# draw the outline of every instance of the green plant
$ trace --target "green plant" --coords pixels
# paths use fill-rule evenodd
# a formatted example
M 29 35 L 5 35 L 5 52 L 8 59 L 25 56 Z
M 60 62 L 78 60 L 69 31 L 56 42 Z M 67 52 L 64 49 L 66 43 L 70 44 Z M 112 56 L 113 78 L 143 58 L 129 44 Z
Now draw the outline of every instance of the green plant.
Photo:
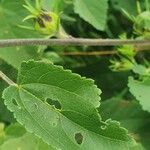
M 14 1 L 4 0 L 0 0 L 0 38 L 5 40 L 0 40 L 0 146 L 0 150 L 87 150 L 141 150 L 150 148 L 150 121 L 150 104 L 149 100 L 150 94 L 150 56 L 149 51 L 150 45 L 149 36 L 150 32 L 149 27 L 149 19 L 150 9 L 148 0 L 135 1 L 113 0 L 75 0 L 71 1 L 67 0 L 20 0 Z M 111 40 L 100 40 L 107 38 Z M 70 42 L 72 45 L 65 45 Z M 28 46 L 33 44 L 35 46 Z

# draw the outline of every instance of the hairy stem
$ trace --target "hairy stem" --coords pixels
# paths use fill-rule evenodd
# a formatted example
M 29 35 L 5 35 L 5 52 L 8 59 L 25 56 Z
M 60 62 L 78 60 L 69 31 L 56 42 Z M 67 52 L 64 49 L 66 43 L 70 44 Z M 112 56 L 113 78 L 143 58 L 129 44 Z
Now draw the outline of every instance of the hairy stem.
M 1 71 L 0 72 L 0 78 L 1 78 L 7 83 L 10 85 L 16 86 L 16 83 L 15 83 L 9 78 Z
M 57 45 L 62 45 L 66 46 L 66 45 L 83 46 L 85 45 L 90 46 L 113 46 L 126 45 L 130 45 L 141 46 L 150 45 L 150 39 L 141 40 L 137 39 L 136 40 L 130 39 L 125 40 L 117 39 L 90 39 L 76 38 L 58 39 L 44 39 L 37 38 L 33 39 L 10 39 L 0 40 L 0 47 L 5 47 L 20 46 L 43 45 L 51 45 L 49 46 Z

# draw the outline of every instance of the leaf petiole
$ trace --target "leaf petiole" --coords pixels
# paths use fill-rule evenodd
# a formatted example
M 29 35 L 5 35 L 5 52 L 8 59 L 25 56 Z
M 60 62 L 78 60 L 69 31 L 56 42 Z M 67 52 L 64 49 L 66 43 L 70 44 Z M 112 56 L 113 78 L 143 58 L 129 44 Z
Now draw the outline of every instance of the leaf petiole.
M 4 80 L 4 81 L 10 85 L 15 86 L 17 86 L 17 84 L 15 83 L 8 77 L 1 71 L 0 72 L 0 78 Z

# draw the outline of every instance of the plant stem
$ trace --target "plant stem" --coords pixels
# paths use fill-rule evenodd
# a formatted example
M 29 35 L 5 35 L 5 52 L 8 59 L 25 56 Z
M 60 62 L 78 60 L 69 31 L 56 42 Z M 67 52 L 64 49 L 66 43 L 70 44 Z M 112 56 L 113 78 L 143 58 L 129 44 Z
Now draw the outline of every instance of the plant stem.
M 79 51 L 70 52 L 70 51 L 63 52 L 59 52 L 57 53 L 58 55 L 67 56 L 100 56 L 109 55 L 113 55 L 117 54 L 117 51 L 115 50 L 103 50 L 93 51 L 89 51 L 83 52 L 79 50 Z M 145 48 L 141 48 L 137 47 L 139 48 L 135 48 L 135 50 L 137 53 L 140 52 L 145 51 L 149 51 L 150 49 Z
M 44 39 L 37 38 L 33 39 L 8 39 L 0 40 L 0 47 L 4 47 L 21 46 L 25 46 L 47 45 L 53 46 L 55 45 L 59 46 L 61 45 L 68 46 L 66 45 L 79 46 L 85 46 L 83 45 L 92 46 L 111 46 L 128 45 L 133 45 L 137 46 L 137 45 L 141 47 L 142 46 L 149 45 L 150 47 L 150 39 L 141 40 L 139 39 L 134 40 L 132 39 L 123 40 L 117 39 L 91 39 L 75 38 L 57 39 Z
M 99 51 L 85 52 L 78 51 L 74 52 L 62 52 L 58 53 L 59 55 L 68 56 L 94 56 L 107 55 L 113 55 L 117 53 L 117 51 Z
M 9 78 L 1 71 L 0 72 L 0 78 L 1 78 L 7 83 L 10 85 L 16 86 L 18 84 L 15 83 Z
M 66 32 L 60 24 L 59 31 L 56 35 L 57 38 L 60 39 L 69 39 L 71 36 L 66 33 Z

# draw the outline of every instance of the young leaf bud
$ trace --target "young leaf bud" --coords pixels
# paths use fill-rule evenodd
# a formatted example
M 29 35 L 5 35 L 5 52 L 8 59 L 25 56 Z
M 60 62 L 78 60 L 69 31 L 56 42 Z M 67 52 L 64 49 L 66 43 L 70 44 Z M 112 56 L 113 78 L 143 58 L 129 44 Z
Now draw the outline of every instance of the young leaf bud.
M 59 18 L 55 13 L 51 12 L 46 12 L 44 11 L 40 13 L 35 20 L 35 29 L 39 32 L 45 35 L 53 36 L 58 32 L 59 24 Z
M 31 14 L 24 18 L 23 21 L 25 21 L 29 19 L 33 19 L 34 21 L 34 25 L 33 25 L 35 30 L 44 35 L 48 36 L 48 38 L 49 38 L 53 36 L 57 37 L 58 38 L 70 38 L 70 36 L 65 32 L 60 23 L 60 19 L 59 15 L 56 14 L 56 13 L 49 11 L 43 10 L 41 7 L 41 3 L 40 3 L 41 1 L 40 0 L 36 0 L 36 8 L 35 8 L 26 0 L 26 5 L 23 5 L 23 7 L 27 9 Z M 27 27 L 23 26 L 25 28 L 29 28 L 31 27 Z M 21 25 L 20 27 L 22 27 Z
M 150 12 L 148 11 L 146 11 L 140 14 L 136 17 L 136 20 L 134 24 L 134 29 L 136 34 L 143 35 L 141 34 L 149 35 L 150 38 Z
M 125 45 L 117 49 L 118 53 L 119 54 L 120 54 L 130 59 L 133 59 L 136 54 L 136 51 L 134 50 L 134 46 L 130 45 Z
M 111 65 L 109 67 L 111 70 L 116 72 L 119 71 L 126 71 L 131 70 L 134 66 L 134 64 L 130 61 L 126 59 L 121 59 L 120 61 L 114 60 L 109 61 L 111 62 Z

